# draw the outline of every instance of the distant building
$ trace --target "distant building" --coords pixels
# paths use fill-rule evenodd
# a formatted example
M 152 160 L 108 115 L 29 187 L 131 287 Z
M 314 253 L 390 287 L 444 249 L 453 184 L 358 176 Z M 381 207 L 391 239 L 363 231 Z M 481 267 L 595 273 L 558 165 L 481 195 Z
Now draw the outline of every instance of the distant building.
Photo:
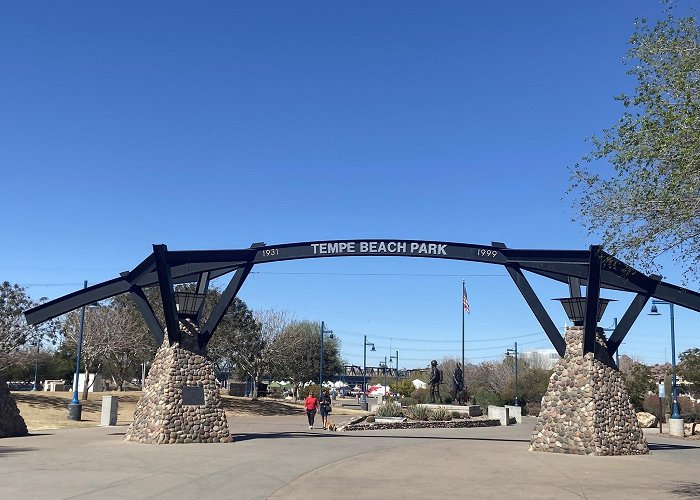
M 538 368 L 548 369 L 552 369 L 561 358 L 555 349 L 535 349 L 525 352 L 519 353 L 520 359 L 525 361 Z

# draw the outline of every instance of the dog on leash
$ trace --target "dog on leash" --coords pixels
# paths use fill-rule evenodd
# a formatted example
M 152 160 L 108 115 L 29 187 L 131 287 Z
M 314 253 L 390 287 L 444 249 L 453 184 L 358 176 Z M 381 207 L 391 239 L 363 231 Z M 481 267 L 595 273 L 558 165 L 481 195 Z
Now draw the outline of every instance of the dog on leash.
M 333 420 L 329 419 L 327 422 L 327 429 L 330 431 L 336 431 L 337 427 Z

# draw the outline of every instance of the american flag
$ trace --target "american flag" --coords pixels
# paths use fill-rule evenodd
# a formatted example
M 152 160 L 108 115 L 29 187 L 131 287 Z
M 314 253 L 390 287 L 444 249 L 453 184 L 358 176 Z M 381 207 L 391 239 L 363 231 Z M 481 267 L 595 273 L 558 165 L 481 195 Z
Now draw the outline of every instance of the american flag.
M 468 300 L 466 289 L 464 282 L 463 283 L 463 298 L 462 296 L 463 302 L 463 308 L 464 312 L 469 313 L 470 313 L 470 306 Z

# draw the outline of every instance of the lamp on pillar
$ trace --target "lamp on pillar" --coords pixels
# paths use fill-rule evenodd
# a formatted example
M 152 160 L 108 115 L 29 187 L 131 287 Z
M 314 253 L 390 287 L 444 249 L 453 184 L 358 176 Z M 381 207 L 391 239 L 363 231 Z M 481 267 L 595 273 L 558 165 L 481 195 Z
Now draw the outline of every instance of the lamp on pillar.
M 205 298 L 205 294 L 190 292 L 179 291 L 174 293 L 175 297 L 177 314 L 180 319 L 189 319 L 193 320 L 197 318 Z
M 552 299 L 560 301 L 570 321 L 572 321 L 575 326 L 583 326 L 586 312 L 586 297 L 570 297 L 566 298 L 562 298 Z M 600 321 L 609 302 L 615 301 L 615 299 L 611 299 L 599 298 L 598 303 L 598 310 L 596 322 Z

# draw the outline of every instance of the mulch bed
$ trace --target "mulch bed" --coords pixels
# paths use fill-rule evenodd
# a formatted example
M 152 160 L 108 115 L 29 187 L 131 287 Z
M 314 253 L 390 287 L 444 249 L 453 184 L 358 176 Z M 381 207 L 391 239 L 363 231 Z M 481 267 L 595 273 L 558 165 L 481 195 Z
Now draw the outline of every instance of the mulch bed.
M 399 429 L 434 428 L 473 428 L 478 427 L 501 426 L 500 420 L 496 419 L 460 419 L 449 421 L 416 421 L 387 423 L 365 422 L 351 423 L 339 429 L 345 431 L 372 430 Z

